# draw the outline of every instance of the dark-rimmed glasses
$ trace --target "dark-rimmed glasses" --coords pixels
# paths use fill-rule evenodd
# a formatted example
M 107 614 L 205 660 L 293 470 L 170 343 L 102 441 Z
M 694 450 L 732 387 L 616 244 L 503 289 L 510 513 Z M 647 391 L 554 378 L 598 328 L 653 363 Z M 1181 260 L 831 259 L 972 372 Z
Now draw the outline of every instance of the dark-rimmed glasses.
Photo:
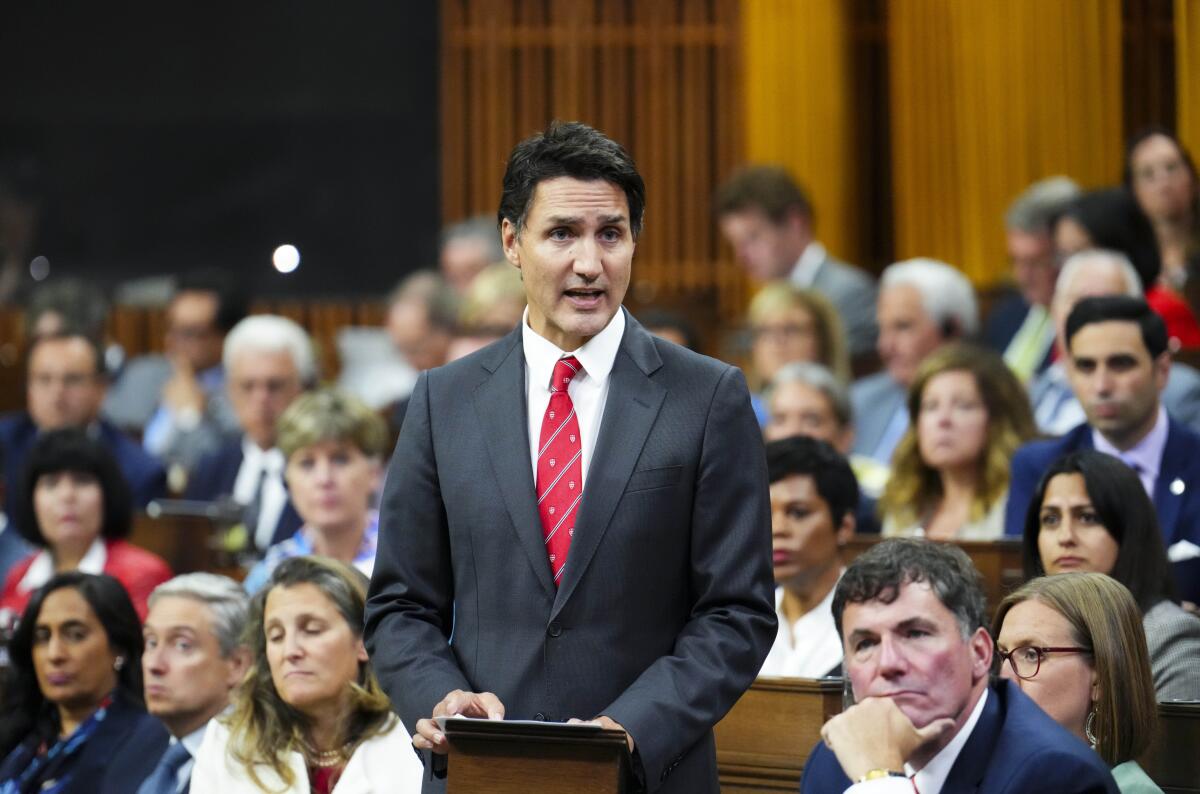
M 1041 663 L 1049 653 L 1075 653 L 1092 654 L 1091 649 L 1080 647 L 1044 647 L 1024 645 L 1008 651 L 997 651 L 1002 664 L 1005 660 L 1018 678 L 1025 680 L 1033 679 L 1039 671 Z

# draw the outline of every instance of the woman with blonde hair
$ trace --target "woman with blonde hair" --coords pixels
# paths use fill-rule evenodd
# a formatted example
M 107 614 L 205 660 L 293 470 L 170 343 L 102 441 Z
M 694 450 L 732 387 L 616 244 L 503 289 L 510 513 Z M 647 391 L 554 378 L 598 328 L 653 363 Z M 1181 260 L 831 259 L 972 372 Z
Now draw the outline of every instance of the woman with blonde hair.
M 293 504 L 303 523 L 292 536 L 268 548 L 263 559 L 252 568 L 243 584 L 252 595 L 265 584 L 273 569 L 284 559 L 311 554 L 326 556 L 351 564 L 368 576 L 372 573 L 377 546 L 378 512 L 372 508 L 381 480 L 389 433 L 383 420 L 360 400 L 335 389 L 324 389 L 299 396 L 280 417 L 277 426 L 278 445 L 286 460 L 284 475 Z
M 1029 400 L 1022 386 L 997 353 L 972 345 L 959 343 L 944 346 L 923 360 L 908 392 L 909 427 L 892 457 L 891 475 L 880 501 L 884 535 L 920 535 L 939 540 L 957 539 L 986 540 L 1002 537 L 1010 460 L 1018 447 L 1036 433 Z
M 1157 725 L 1157 707 L 1141 613 L 1127 587 L 1102 573 L 1078 572 L 1033 579 L 1000 602 L 993 624 L 1001 677 L 1011 679 L 1054 720 L 1091 745 L 1111 768 L 1119 790 L 1125 794 L 1163 794 L 1135 761 L 1147 750 Z
M 194 794 L 230 794 L 268 792 L 283 794 L 401 794 L 420 791 L 424 768 L 411 750 L 411 739 L 395 715 L 372 670 L 362 638 L 367 581 L 362 573 L 336 560 L 313 557 L 293 557 L 276 566 L 267 585 L 251 602 L 246 638 L 253 657 L 252 666 L 235 695 L 232 713 L 211 722 L 195 761 L 190 790 Z
M 847 382 L 850 376 L 850 367 L 842 321 L 833 305 L 821 294 L 813 290 L 801 289 L 786 283 L 772 283 L 762 288 L 753 298 L 748 309 L 748 317 L 752 338 L 752 366 L 759 390 L 763 389 L 784 365 L 795 362 L 811 362 L 825 365 L 841 382 Z

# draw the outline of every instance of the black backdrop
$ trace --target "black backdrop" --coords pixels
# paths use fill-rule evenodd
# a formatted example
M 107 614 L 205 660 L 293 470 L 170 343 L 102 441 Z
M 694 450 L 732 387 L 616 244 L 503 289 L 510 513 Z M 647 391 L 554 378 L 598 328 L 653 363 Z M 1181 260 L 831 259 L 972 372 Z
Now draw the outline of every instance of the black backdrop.
M 435 0 L 381 0 L 377 2 L 255 1 L 236 4 L 198 3 L 7 2 L 0 4 L 0 159 L 36 163 L 34 189 L 42 207 L 34 254 L 49 257 L 52 278 L 65 274 L 94 276 L 109 286 L 127 279 L 216 264 L 244 274 L 248 286 L 265 296 L 375 294 L 395 283 L 402 273 L 434 263 L 439 222 L 437 68 L 438 17 Z M 294 274 L 284 277 L 271 269 L 271 251 L 285 241 L 299 247 L 303 262 Z

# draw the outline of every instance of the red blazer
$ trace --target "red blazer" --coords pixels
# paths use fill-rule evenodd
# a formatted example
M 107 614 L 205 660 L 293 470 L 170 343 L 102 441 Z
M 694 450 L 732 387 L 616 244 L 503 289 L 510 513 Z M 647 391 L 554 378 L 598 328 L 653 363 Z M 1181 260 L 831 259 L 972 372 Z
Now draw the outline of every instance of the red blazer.
M 129 594 L 140 619 L 144 620 L 147 612 L 147 600 L 154 588 L 172 577 L 172 571 L 166 562 L 158 556 L 123 540 L 109 540 L 105 542 L 107 554 L 103 572 L 115 578 L 123 584 Z M 4 583 L 3 590 L 0 594 L 0 610 L 10 609 L 19 616 L 23 612 L 33 591 L 19 592 L 18 586 L 39 552 L 35 552 L 26 557 L 12 567 Z

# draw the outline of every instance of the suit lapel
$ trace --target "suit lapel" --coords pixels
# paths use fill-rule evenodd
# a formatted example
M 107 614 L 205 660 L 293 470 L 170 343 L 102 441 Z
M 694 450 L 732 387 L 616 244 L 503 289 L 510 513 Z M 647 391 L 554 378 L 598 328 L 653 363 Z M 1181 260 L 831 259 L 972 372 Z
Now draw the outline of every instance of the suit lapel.
M 574 590 L 593 557 L 617 506 L 666 395 L 666 389 L 649 377 L 662 363 L 650 335 L 626 312 L 626 328 L 610 377 L 609 390 L 595 450 L 592 457 L 568 558 L 552 612 L 552 618 L 557 615 Z
M 977 722 L 950 770 L 942 788 L 946 792 L 974 792 L 978 790 L 987 771 L 992 751 L 1003 723 L 1003 710 L 1000 701 L 1003 694 L 994 687 L 989 687 L 987 699 Z M 1001 687 L 1008 686 L 1002 682 Z
M 550 597 L 554 598 L 555 588 L 546 553 L 540 518 L 537 511 L 529 448 L 526 389 L 524 379 L 524 358 L 520 342 L 522 329 L 518 326 L 482 365 L 490 374 L 474 390 L 474 402 L 496 479 L 519 544 L 524 551 L 536 577 Z
M 1178 517 L 1181 505 L 1185 498 L 1188 479 L 1184 474 L 1189 455 L 1194 454 L 1196 450 L 1189 450 L 1187 442 L 1178 431 L 1173 421 L 1169 421 L 1167 438 L 1160 463 L 1160 469 L 1156 480 L 1153 500 L 1157 513 L 1165 547 L 1170 547 L 1178 534 Z M 1173 492 L 1172 487 L 1177 480 L 1185 488 L 1177 493 Z

